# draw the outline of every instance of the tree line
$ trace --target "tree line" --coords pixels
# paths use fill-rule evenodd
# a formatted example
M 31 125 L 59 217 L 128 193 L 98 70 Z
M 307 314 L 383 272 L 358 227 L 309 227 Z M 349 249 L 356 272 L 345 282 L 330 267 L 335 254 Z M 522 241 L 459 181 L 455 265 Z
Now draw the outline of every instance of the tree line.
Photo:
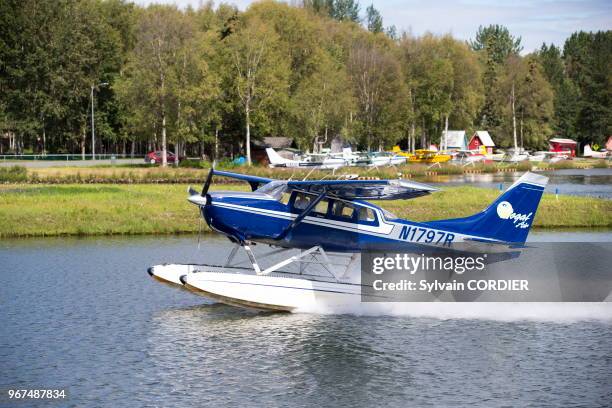
M 0 145 L 5 152 L 91 152 L 91 106 L 93 94 L 97 152 L 135 153 L 167 148 L 180 154 L 213 157 L 250 155 L 251 141 L 268 136 L 289 136 L 302 150 L 317 151 L 336 137 L 361 148 L 371 150 L 385 149 L 399 142 L 407 148 L 424 147 L 439 142 L 444 129 L 489 130 L 498 146 L 521 146 L 542 149 L 553 135 L 601 144 L 612 132 L 611 81 L 612 31 L 572 34 L 562 48 L 545 44 L 537 51 L 522 56 L 521 39 L 499 25 L 481 26 L 468 43 L 446 35 L 398 33 L 395 27 L 384 27 L 381 15 L 372 4 L 362 13 L 356 0 L 304 0 L 293 5 L 271 1 L 254 2 L 244 13 L 232 5 L 207 3 L 196 9 L 164 5 L 139 6 L 123 0 L 4 0 L 0 6 Z

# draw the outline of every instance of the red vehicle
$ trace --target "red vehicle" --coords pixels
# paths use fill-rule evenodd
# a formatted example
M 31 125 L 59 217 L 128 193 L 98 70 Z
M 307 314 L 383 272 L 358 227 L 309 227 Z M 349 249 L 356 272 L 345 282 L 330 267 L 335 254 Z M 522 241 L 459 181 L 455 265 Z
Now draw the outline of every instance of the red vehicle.
M 145 163 L 156 164 L 161 164 L 162 162 L 162 151 L 153 151 L 148 153 L 145 157 Z M 167 156 L 167 163 L 175 163 L 176 160 L 177 162 L 177 158 L 175 154 L 169 151 L 166 152 Z M 179 156 L 178 161 L 180 162 L 182 158 L 180 157 Z

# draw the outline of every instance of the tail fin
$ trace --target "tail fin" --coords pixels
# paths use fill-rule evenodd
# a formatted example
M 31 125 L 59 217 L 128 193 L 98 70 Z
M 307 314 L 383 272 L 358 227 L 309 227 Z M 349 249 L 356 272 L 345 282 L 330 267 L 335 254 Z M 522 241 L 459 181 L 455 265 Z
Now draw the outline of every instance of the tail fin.
M 584 146 L 584 151 L 583 156 L 588 157 L 593 155 L 593 151 L 590 145 L 588 144 Z
M 477 214 L 465 218 L 436 221 L 429 224 L 451 229 L 464 234 L 507 242 L 524 243 L 531 227 L 548 178 L 534 173 L 528 172 L 521 177 L 485 210 Z
M 268 156 L 270 163 L 270 164 L 275 165 L 286 164 L 289 160 L 286 159 L 282 157 L 272 148 L 266 148 L 266 152 Z

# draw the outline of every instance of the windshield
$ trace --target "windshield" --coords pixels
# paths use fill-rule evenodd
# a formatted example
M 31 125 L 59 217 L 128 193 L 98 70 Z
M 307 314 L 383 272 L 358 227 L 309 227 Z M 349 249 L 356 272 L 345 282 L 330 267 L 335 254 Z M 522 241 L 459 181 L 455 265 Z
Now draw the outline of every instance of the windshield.
M 283 194 L 287 189 L 287 183 L 283 181 L 276 180 L 269 183 L 263 185 L 263 186 L 256 190 L 256 192 L 265 194 L 270 196 L 277 200 L 281 199 Z
M 384 209 L 381 209 L 383 213 L 385 219 L 390 220 L 397 219 L 398 217 L 394 214 Z

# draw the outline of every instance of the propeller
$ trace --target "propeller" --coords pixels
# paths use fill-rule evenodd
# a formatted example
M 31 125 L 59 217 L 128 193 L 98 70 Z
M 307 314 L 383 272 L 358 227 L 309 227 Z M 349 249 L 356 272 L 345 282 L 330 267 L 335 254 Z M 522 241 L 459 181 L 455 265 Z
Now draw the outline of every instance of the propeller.
M 201 196 L 204 197 L 207 193 L 211 183 L 214 172 L 214 170 L 212 167 L 209 172 L 206 180 L 203 186 L 202 193 L 201 191 Z
M 195 190 L 189 186 L 188 191 L 189 195 L 188 200 L 193 203 L 200 206 L 204 206 L 210 202 L 209 195 L 208 197 L 207 193 L 209 189 L 215 169 L 211 168 L 202 189 L 202 193 L 199 193 Z

